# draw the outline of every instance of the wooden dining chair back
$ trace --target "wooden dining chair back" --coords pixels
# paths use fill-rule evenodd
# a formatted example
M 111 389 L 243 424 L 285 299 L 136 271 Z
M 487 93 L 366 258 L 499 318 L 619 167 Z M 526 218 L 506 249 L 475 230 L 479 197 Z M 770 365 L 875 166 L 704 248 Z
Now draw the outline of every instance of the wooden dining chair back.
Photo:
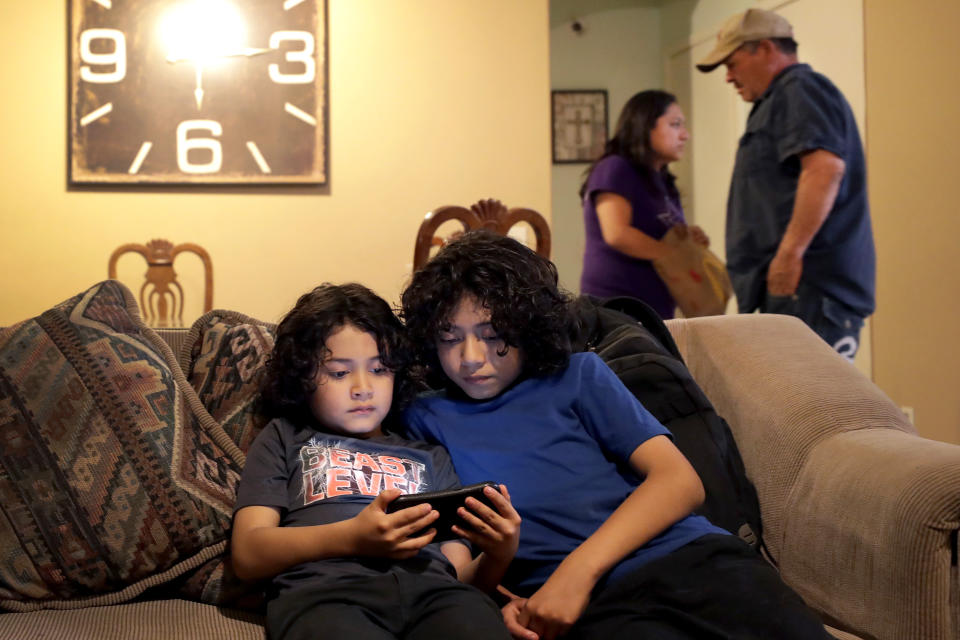
M 202 263 L 204 275 L 204 295 L 203 312 L 212 310 L 213 292 L 213 272 L 211 259 L 207 251 L 197 244 L 191 243 L 183 243 L 176 245 L 165 239 L 152 239 L 145 245 L 136 243 L 124 244 L 112 252 L 108 264 L 108 278 L 117 279 L 117 262 L 122 255 L 131 252 L 141 254 L 148 264 L 144 282 L 139 291 L 139 300 L 141 311 L 147 324 L 154 327 L 183 327 L 184 292 L 173 266 L 175 258 L 181 253 L 189 252 L 197 255 Z
M 414 271 L 420 268 L 431 258 L 431 251 L 442 246 L 451 239 L 469 230 L 484 228 L 506 236 L 515 225 L 526 222 L 533 229 L 535 244 L 532 248 L 541 255 L 549 259 L 551 246 L 551 234 L 549 226 L 543 216 L 535 210 L 524 208 L 508 208 L 497 199 L 484 199 L 468 207 L 450 205 L 440 207 L 427 213 L 419 228 L 416 240 L 413 263 Z M 462 228 L 445 237 L 439 236 L 437 232 L 440 226 L 451 220 L 459 222 Z

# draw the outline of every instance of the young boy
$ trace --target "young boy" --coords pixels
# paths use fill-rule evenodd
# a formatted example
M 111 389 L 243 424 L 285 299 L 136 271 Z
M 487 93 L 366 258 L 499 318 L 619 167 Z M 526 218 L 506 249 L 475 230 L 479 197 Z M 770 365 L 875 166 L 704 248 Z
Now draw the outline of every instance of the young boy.
M 558 288 L 555 266 L 514 240 L 485 231 L 475 231 L 447 245 L 415 275 L 402 297 L 403 317 L 419 361 L 445 390 L 419 397 L 405 413 L 411 435 L 446 447 L 463 482 L 492 477 L 511 486 L 513 504 L 523 519 L 519 548 L 502 584 L 518 596 L 503 608 L 504 619 L 514 637 L 551 640 L 555 638 L 744 638 L 829 638 L 820 622 L 771 567 L 744 542 L 692 512 L 705 497 L 699 477 L 672 442 L 669 432 L 646 411 L 595 353 L 570 354 L 568 335 L 571 319 L 569 300 Z
M 238 577 L 250 579 L 272 578 L 267 609 L 268 634 L 272 640 L 318 638 L 333 640 L 467 638 L 509 638 L 496 606 L 488 596 L 456 578 L 490 591 L 495 588 L 518 545 L 519 520 L 505 487 L 486 490 L 495 510 L 470 497 L 459 513 L 470 526 L 452 529 L 482 552 L 472 560 L 470 549 L 460 540 L 434 544 L 435 528 L 419 534 L 440 515 L 426 504 L 386 513 L 387 504 L 400 495 L 460 486 L 447 454 L 440 447 L 407 441 L 383 431 L 395 397 L 394 379 L 403 369 L 402 326 L 386 302 L 360 284 L 322 285 L 301 297 L 279 325 L 262 392 L 267 406 L 277 417 L 266 426 L 250 449 L 238 492 L 232 540 L 232 560 Z

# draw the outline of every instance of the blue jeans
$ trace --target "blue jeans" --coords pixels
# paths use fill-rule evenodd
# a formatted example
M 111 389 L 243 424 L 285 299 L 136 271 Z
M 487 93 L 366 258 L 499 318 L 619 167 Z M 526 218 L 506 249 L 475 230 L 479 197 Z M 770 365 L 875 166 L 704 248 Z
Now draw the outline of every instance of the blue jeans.
M 801 282 L 795 294 L 791 296 L 773 296 L 768 293 L 760 307 L 760 313 L 773 313 L 791 315 L 799 318 L 841 355 L 852 361 L 859 347 L 859 335 L 865 319 L 842 303 Z

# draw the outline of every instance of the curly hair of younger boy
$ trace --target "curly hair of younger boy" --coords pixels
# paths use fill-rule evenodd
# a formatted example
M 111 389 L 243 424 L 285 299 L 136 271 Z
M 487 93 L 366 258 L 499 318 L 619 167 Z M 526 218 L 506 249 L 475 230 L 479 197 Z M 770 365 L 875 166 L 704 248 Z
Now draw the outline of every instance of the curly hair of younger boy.
M 412 397 L 412 387 L 406 376 L 407 364 L 404 327 L 387 302 L 365 286 L 355 283 L 338 285 L 323 283 L 300 297 L 293 308 L 284 316 L 277 328 L 274 350 L 268 360 L 261 390 L 266 413 L 271 417 L 284 417 L 299 423 L 313 423 L 308 400 L 316 389 L 316 379 L 320 365 L 330 355 L 325 343 L 329 337 L 344 325 L 352 325 L 373 335 L 378 347 L 382 364 L 395 373 L 393 406 L 390 413 L 391 418 Z

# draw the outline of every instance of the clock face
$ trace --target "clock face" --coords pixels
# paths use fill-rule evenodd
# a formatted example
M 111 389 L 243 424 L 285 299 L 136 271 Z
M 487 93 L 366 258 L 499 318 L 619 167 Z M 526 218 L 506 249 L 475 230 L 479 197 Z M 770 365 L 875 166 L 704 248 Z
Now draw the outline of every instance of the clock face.
M 69 0 L 71 13 L 70 68 L 70 180 L 74 183 L 325 183 L 326 29 L 326 0 Z

